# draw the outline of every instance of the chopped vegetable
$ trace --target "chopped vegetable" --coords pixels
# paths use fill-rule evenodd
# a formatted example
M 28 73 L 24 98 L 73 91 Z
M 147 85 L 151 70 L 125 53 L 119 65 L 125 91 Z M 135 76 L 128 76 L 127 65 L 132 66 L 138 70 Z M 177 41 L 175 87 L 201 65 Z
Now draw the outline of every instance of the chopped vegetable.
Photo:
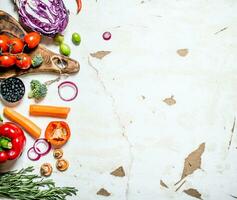
M 61 44 L 60 45 L 60 53 L 66 56 L 69 56 L 71 52 L 70 48 L 67 44 L 63 43 Z
M 49 163 L 45 163 L 41 166 L 40 171 L 40 172 L 42 176 L 46 176 L 47 177 L 51 175 L 53 170 L 52 165 Z
M 37 32 L 29 32 L 31 33 L 27 33 L 24 37 L 24 40 L 28 47 L 29 48 L 31 49 L 37 47 L 40 42 L 41 38 L 40 34 Z
M 60 85 L 59 83 L 58 89 L 58 93 L 60 98 L 65 101 L 71 101 L 75 99 L 77 97 L 78 93 L 78 88 L 76 84 L 70 81 L 66 81 L 62 82 Z M 69 98 L 65 98 L 62 93 L 61 90 L 65 87 L 69 87 L 73 89 L 74 91 L 74 92 L 73 96 Z
M 67 123 L 62 121 L 53 121 L 48 124 L 48 125 L 45 132 L 45 138 L 51 143 L 53 147 L 58 148 L 59 148 L 65 144 L 69 139 L 71 134 L 70 129 Z
M 67 196 L 77 195 L 76 194 L 78 190 L 73 187 L 56 187 L 54 181 L 50 179 L 45 179 L 40 176 L 37 175 L 32 173 L 33 171 L 33 167 L 29 167 L 25 169 L 21 169 L 20 171 L 14 171 L 8 172 L 4 174 L 1 174 L 0 179 L 0 197 L 2 198 L 6 198 L 22 200 L 65 200 Z
M 75 33 L 72 34 L 72 42 L 77 45 L 79 45 L 81 42 L 81 38 L 79 34 L 75 32 Z
M 32 60 L 32 66 L 33 68 L 38 67 L 44 62 L 42 61 L 44 61 L 42 56 L 40 55 L 42 54 L 37 54 L 39 55 L 35 55 Z
M 31 64 L 31 57 L 28 55 L 24 53 L 23 53 L 19 55 L 17 55 L 16 64 L 16 66 L 20 68 L 21 69 L 25 69 L 23 70 L 30 68 Z
M 106 40 L 110 40 L 112 36 L 110 32 L 104 32 L 103 35 L 103 39 Z
M 46 139 L 42 138 L 38 139 L 37 139 L 34 144 L 33 147 L 36 153 L 42 156 L 43 156 L 49 153 L 51 149 L 51 145 Z
M 59 45 L 63 43 L 64 39 L 64 36 L 61 34 L 60 33 L 56 34 L 56 36 L 54 38 L 54 42 L 55 40 L 56 44 L 60 44 Z
M 67 118 L 69 111 L 70 113 L 70 108 L 68 107 L 59 107 L 55 106 L 39 105 L 30 105 L 30 111 L 29 109 L 30 115 L 35 116 L 43 116 L 52 117 L 63 118 Z
M 35 124 L 30 120 L 27 118 L 23 116 L 19 113 L 11 109 L 12 108 L 5 107 L 3 111 L 4 115 L 10 120 L 18 124 L 22 127 L 34 138 L 39 138 L 41 134 L 41 129 Z
M 24 84 L 21 80 L 21 79 L 13 77 L 14 78 L 9 78 L 2 81 L 0 85 L 0 89 L 2 97 L 4 100 L 10 103 L 15 103 L 21 100 L 23 97 L 25 93 L 25 88 Z
M 55 34 L 63 32 L 66 27 L 68 23 L 69 17 L 69 12 L 66 8 L 63 2 L 63 0 L 53 0 L 49 1 L 41 0 L 15 0 L 16 3 L 18 8 L 18 11 L 20 19 L 24 26 L 28 27 L 37 32 L 50 36 L 54 36 Z
M 34 147 L 32 147 L 28 150 L 27 154 L 28 158 L 33 161 L 36 161 L 40 159 L 41 155 L 37 154 L 35 151 Z
M 68 169 L 69 165 L 69 162 L 64 159 L 61 159 L 57 160 L 56 164 L 56 168 L 60 171 L 64 171 Z
M 40 81 L 36 80 L 32 80 L 30 84 L 31 86 L 31 90 L 28 95 L 29 98 L 33 98 L 37 100 L 44 98 L 47 94 L 47 86 L 44 84 L 40 83 Z
M 53 155 L 55 159 L 59 159 L 62 158 L 63 154 L 63 150 L 61 149 L 55 149 L 53 153 Z
M 82 3 L 81 0 L 76 0 L 77 2 L 77 13 L 79 13 L 82 7 Z
M 51 149 L 51 145 L 46 139 L 42 138 L 38 139 L 37 139 L 34 144 L 33 147 L 30 148 L 27 153 L 28 158 L 33 161 L 37 161 L 38 160 L 43 156 L 49 153 Z
M 14 124 L 10 122 L 6 122 L 0 126 L 0 163 L 3 163 L 7 161 L 8 160 L 14 160 L 18 158 L 21 154 L 24 148 L 26 140 L 25 136 L 21 128 L 15 124 Z

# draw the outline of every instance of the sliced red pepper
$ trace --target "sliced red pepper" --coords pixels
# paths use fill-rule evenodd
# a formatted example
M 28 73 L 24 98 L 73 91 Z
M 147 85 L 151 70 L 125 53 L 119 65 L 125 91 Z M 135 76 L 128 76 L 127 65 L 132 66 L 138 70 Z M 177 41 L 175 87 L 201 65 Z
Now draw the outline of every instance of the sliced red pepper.
M 0 163 L 2 163 L 8 160 L 13 160 L 18 158 L 21 154 L 25 145 L 26 139 L 24 133 L 20 127 L 19 128 L 16 124 L 9 122 L 5 122 L 7 123 L 3 123 L 0 127 Z
M 51 143 L 51 145 L 57 148 L 58 148 L 64 145 L 69 139 L 71 134 L 70 129 L 67 123 L 63 121 L 53 121 L 48 124 L 48 125 L 45 132 L 45 137 L 47 140 L 47 141 Z
M 80 12 L 82 7 L 82 3 L 81 0 L 77 0 L 77 13 L 79 13 Z

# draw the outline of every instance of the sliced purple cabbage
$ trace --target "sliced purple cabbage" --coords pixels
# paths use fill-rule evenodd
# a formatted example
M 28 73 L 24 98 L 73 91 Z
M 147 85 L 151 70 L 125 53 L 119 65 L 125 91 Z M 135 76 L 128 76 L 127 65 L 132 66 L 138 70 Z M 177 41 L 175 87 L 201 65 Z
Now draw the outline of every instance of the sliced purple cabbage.
M 18 8 L 18 11 L 21 23 L 25 26 L 28 27 L 34 31 L 39 32 L 45 35 L 49 36 L 53 36 L 58 33 L 60 33 L 64 31 L 68 23 L 69 17 L 69 12 L 66 8 L 63 2 L 63 0 L 15 0 L 16 3 Z

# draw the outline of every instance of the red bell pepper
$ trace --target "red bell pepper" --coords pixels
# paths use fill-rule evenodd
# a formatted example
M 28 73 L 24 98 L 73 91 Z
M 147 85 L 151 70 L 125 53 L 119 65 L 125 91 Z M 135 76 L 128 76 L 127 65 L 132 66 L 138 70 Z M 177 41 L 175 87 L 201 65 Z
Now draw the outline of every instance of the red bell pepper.
M 20 127 L 15 124 L 10 122 L 7 122 L 0 125 L 0 163 L 3 163 L 7 161 L 8 160 L 14 160 L 18 158 L 21 154 L 25 145 L 26 139 L 24 133 Z

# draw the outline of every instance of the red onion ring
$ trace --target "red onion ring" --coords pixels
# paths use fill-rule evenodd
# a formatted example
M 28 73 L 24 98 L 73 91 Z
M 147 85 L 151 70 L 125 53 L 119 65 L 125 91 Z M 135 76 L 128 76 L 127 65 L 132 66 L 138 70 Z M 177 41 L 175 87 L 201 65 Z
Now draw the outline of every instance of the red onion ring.
M 112 35 L 110 32 L 104 32 L 103 35 L 102 35 L 104 40 L 110 40 Z
M 45 139 L 43 138 L 39 138 L 41 139 L 37 139 L 34 144 L 33 147 L 35 152 L 41 156 L 45 155 L 50 152 L 51 148 L 51 144 Z M 44 144 L 44 147 L 41 147 L 40 144 Z
M 28 151 L 27 154 L 28 158 L 33 161 L 36 161 L 40 159 L 41 155 L 37 154 L 32 146 Z
M 78 88 L 76 84 L 70 81 L 66 81 L 62 82 L 62 83 L 58 85 L 58 93 L 60 98 L 65 101 L 71 101 L 75 99 L 77 97 L 78 93 Z M 61 93 L 61 89 L 64 87 L 70 87 L 75 90 L 73 91 L 75 92 L 73 96 L 69 98 L 64 98 L 62 94 Z

